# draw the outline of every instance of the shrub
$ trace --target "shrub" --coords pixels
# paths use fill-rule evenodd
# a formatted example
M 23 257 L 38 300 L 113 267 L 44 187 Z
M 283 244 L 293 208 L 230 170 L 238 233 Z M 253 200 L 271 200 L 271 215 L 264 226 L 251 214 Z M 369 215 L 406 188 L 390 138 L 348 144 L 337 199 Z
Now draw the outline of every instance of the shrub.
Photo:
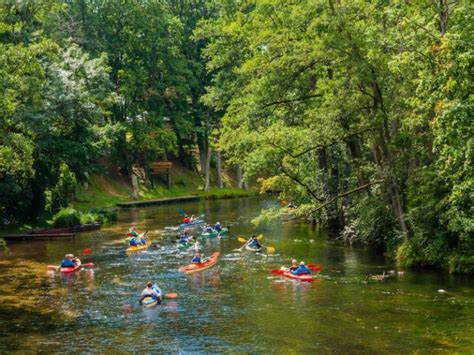
M 81 223 L 81 213 L 77 211 L 72 208 L 64 208 L 66 209 L 61 209 L 58 213 L 54 215 L 52 220 L 53 222 L 54 227 L 67 227 L 77 225 Z

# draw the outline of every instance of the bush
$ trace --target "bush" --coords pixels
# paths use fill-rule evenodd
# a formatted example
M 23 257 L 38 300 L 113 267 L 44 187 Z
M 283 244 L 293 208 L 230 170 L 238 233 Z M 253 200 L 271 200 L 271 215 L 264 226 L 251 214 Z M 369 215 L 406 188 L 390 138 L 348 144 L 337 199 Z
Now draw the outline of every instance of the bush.
M 81 213 L 77 211 L 72 208 L 64 208 L 66 209 L 61 209 L 58 213 L 54 215 L 52 220 L 53 222 L 54 227 L 67 227 L 77 225 L 81 223 Z

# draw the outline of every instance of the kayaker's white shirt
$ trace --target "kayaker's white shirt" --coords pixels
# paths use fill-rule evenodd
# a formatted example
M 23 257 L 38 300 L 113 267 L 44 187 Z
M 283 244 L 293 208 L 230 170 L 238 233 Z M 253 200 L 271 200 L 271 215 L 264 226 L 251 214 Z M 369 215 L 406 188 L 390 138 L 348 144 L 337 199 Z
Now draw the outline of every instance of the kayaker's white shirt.
M 155 289 L 146 287 L 142 292 L 142 296 L 151 296 L 160 297 L 160 296 L 156 291 Z

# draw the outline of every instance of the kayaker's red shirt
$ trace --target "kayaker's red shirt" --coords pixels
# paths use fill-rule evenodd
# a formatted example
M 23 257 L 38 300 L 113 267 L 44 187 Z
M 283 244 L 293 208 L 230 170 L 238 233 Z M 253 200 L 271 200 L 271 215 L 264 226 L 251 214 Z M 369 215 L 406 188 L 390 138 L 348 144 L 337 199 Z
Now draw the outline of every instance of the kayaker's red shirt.
M 188 224 L 190 222 L 190 218 L 189 217 L 185 217 L 183 220 L 183 223 Z

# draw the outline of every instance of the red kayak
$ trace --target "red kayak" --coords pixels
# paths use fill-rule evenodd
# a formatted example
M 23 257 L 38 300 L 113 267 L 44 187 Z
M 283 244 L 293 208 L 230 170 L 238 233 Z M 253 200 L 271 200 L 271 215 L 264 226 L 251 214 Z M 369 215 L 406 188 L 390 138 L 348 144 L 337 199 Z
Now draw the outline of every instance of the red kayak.
M 211 267 L 215 264 L 217 263 L 220 254 L 219 252 L 215 252 L 204 262 L 199 264 L 195 263 L 185 266 L 180 267 L 178 270 L 187 274 L 201 271 Z
M 65 273 L 70 273 L 75 271 L 79 269 L 81 266 L 82 265 L 80 261 L 78 261 L 74 267 L 62 267 L 60 268 L 60 272 Z
M 295 275 L 290 272 L 285 272 L 281 275 L 289 278 L 296 279 L 302 281 L 310 282 L 313 281 L 313 276 L 310 274 Z
M 304 281 L 309 282 L 313 281 L 313 277 L 311 274 L 307 274 L 295 275 L 289 271 L 284 270 L 280 269 L 274 269 L 273 268 L 272 273 L 286 277 L 294 279 L 301 281 Z

